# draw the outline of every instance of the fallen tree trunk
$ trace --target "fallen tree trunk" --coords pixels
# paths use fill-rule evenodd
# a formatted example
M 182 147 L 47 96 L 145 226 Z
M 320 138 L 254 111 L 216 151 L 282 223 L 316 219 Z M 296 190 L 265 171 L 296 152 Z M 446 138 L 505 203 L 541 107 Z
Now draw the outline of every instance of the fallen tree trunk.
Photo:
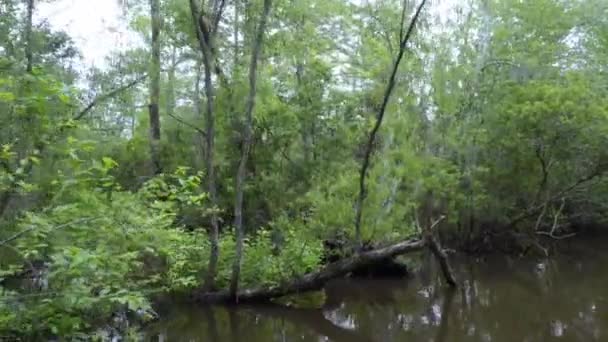
M 428 246 L 428 239 L 410 239 L 389 246 L 365 252 L 360 253 L 327 265 L 320 270 L 306 274 L 294 280 L 284 284 L 271 287 L 260 287 L 248 289 L 244 289 L 238 292 L 237 301 L 245 302 L 266 301 L 270 299 L 303 292 L 321 289 L 329 280 L 341 277 L 363 266 L 377 262 L 383 259 L 390 258 L 410 252 L 421 250 Z M 203 292 L 195 293 L 194 299 L 201 302 L 226 302 L 234 299 L 227 290 L 218 292 Z M 449 281 L 454 279 L 452 275 L 443 274 L 451 286 L 455 286 L 455 281 Z M 442 271 L 449 270 L 449 266 L 446 270 L 443 266 Z M 437 244 L 434 244 L 435 248 L 440 248 Z M 447 262 L 447 258 L 440 262 Z

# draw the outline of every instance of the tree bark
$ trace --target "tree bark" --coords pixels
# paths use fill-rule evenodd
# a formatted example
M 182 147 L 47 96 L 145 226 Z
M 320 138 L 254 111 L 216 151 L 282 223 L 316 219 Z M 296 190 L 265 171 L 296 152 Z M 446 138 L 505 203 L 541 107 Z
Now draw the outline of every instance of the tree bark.
M 355 207 L 355 238 L 359 251 L 362 247 L 361 232 L 361 224 L 363 209 L 363 205 L 367 194 L 366 179 L 375 140 L 380 127 L 383 121 L 386 109 L 395 85 L 396 75 L 401 61 L 406 51 L 407 45 L 413 32 L 414 27 L 427 0 L 422 0 L 409 24 L 404 36 L 404 31 L 405 15 L 402 16 L 399 51 L 394 63 L 392 69 L 388 84 L 386 88 L 381 106 L 377 114 L 375 124 L 369 135 L 367 143 L 365 147 L 364 157 L 360 171 L 359 188 L 359 193 Z
M 346 275 L 354 270 L 383 259 L 395 257 L 402 254 L 423 249 L 426 245 L 425 239 L 410 239 L 385 247 L 357 254 L 348 258 L 329 264 L 320 270 L 306 274 L 296 279 L 281 285 L 270 287 L 262 287 L 240 290 L 238 296 L 240 302 L 245 302 L 266 301 L 270 299 L 292 294 L 321 289 L 329 280 Z M 220 292 L 200 292 L 195 294 L 195 299 L 201 302 L 226 302 L 231 301 L 234 297 L 230 291 L 222 291 Z
M 194 96 L 193 100 L 196 113 L 198 118 L 202 121 L 204 121 L 204 115 L 203 106 L 201 102 L 201 91 L 202 69 L 202 62 L 198 58 L 196 65 L 196 76 L 195 85 Z M 197 167 L 203 168 L 202 166 L 205 160 L 205 144 L 205 139 L 206 133 L 203 129 L 199 131 L 197 128 L 197 133 L 194 138 L 195 146 L 198 146 L 199 157 L 197 159 Z
M 27 16 L 26 20 L 25 35 L 25 46 L 26 68 L 27 73 L 31 73 L 33 69 L 33 56 L 32 41 L 33 19 L 33 15 L 35 7 L 34 6 L 34 0 L 27 0 L 27 10 L 26 14 Z
M 258 62 L 262 47 L 265 29 L 271 6 L 272 0 L 264 0 L 263 10 L 258 25 L 255 39 L 253 45 L 249 71 L 249 92 L 247 100 L 245 116 L 245 124 L 243 130 L 244 141 L 236 179 L 235 195 L 234 222 L 236 237 L 236 255 L 232 270 L 232 274 L 230 288 L 231 295 L 235 301 L 238 301 L 237 293 L 242 261 L 244 233 L 242 218 L 243 196 L 246 179 L 247 163 L 252 144 L 253 114 L 257 89 L 257 72 Z
M 171 54 L 171 65 L 167 71 L 167 84 L 165 92 L 166 96 L 166 107 L 165 111 L 168 116 L 173 116 L 176 103 L 175 86 L 176 73 L 177 63 L 177 50 L 175 46 L 173 46 Z
M 441 247 L 436 237 L 430 232 L 426 239 L 429 248 L 438 261 L 439 263 L 445 280 L 450 287 L 457 287 L 457 282 L 454 276 L 454 273 L 449 263 L 448 259 L 447 254 Z
M 204 84 L 206 99 L 205 126 L 205 160 L 207 185 L 207 189 L 209 200 L 213 210 L 210 215 L 210 234 L 211 249 L 207 272 L 203 287 L 205 291 L 211 291 L 215 286 L 215 279 L 217 271 L 217 266 L 219 258 L 219 227 L 218 216 L 216 212 L 217 202 L 217 190 L 215 176 L 214 151 L 215 136 L 214 89 L 212 78 L 212 73 L 215 69 L 215 57 L 213 51 L 213 36 L 207 23 L 208 19 L 201 13 L 195 0 L 190 0 L 190 5 L 191 13 L 196 32 L 197 37 L 203 57 L 204 79 Z M 216 15 L 218 22 L 221 12 Z
M 151 47 L 150 78 L 149 122 L 150 126 L 150 146 L 152 166 L 152 170 L 154 174 L 159 174 L 162 170 L 160 159 L 160 141 L 161 137 L 160 124 L 159 104 L 160 92 L 160 38 L 159 40 L 161 22 L 160 13 L 160 0 L 150 0 L 151 18 L 151 32 L 152 38 Z

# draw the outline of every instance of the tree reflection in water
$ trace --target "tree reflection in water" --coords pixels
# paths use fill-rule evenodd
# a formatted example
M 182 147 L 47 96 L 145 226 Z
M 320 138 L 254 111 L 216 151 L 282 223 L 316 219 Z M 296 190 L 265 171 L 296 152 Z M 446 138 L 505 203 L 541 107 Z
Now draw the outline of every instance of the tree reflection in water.
M 326 287 L 327 301 L 321 309 L 299 309 L 270 304 L 259 305 L 207 307 L 190 304 L 172 303 L 164 312 L 164 319 L 149 327 L 147 334 L 150 340 L 179 341 L 243 341 L 248 342 L 285 341 L 383 342 L 388 341 L 542 341 L 556 339 L 563 341 L 608 341 L 608 270 L 608 261 L 598 246 L 593 255 L 583 258 L 577 253 L 577 259 L 584 262 L 574 263 L 567 255 L 557 256 L 549 260 L 533 260 L 490 257 L 483 261 L 459 260 L 454 265 L 462 285 L 457 290 L 447 290 L 435 272 L 417 275 L 409 279 L 391 280 L 348 279 L 335 281 Z M 538 264 L 544 264 L 541 273 Z

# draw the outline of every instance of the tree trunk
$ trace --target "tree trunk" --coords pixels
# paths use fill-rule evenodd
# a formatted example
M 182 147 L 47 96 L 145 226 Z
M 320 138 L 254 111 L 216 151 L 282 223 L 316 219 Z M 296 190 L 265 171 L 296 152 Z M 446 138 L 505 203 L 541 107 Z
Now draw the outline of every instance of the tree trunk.
M 233 45 L 234 43 L 233 50 L 233 77 L 237 76 L 236 75 L 236 71 L 238 66 L 239 54 L 239 47 L 238 43 L 239 39 L 238 40 L 239 34 L 239 19 L 240 13 L 239 8 L 240 8 L 239 4 L 240 0 L 233 0 L 234 6 L 233 31 Z
M 203 107 L 201 101 L 201 91 L 202 69 L 202 64 L 199 58 L 196 64 L 196 73 L 195 88 L 194 92 L 193 101 L 196 113 L 199 120 L 204 122 L 205 118 L 204 119 L 205 113 L 204 115 Z M 197 131 L 193 139 L 194 145 L 198 147 L 198 153 L 196 163 L 198 169 L 203 169 L 203 165 L 205 160 L 205 135 L 203 132 Z
M 175 46 L 173 46 L 171 54 L 171 65 L 167 71 L 166 99 L 166 107 L 165 111 L 167 116 L 173 116 L 176 103 L 175 97 L 176 99 L 175 92 L 175 83 L 177 63 L 177 50 Z
M 32 39 L 33 21 L 34 5 L 34 0 L 27 0 L 27 10 L 26 14 L 27 16 L 26 20 L 25 35 L 25 47 L 26 67 L 26 71 L 31 74 L 33 67 L 33 62 Z
M 212 73 L 215 69 L 214 64 L 215 58 L 213 55 L 213 37 L 206 23 L 208 21 L 201 14 L 195 0 L 190 0 L 190 8 L 200 48 L 203 56 L 204 78 L 204 84 L 206 99 L 205 128 L 205 160 L 207 185 L 207 189 L 209 200 L 213 210 L 210 216 L 210 234 L 211 249 L 207 272 L 205 279 L 203 288 L 207 291 L 212 290 L 215 286 L 215 279 L 217 271 L 217 266 L 219 258 L 219 226 L 218 217 L 216 212 L 217 202 L 217 193 L 215 176 L 214 153 L 215 131 L 214 102 L 214 87 L 212 79 Z
M 150 0 L 151 18 L 151 27 L 152 41 L 151 45 L 150 80 L 150 94 L 149 113 L 150 135 L 150 146 L 152 166 L 152 170 L 154 174 L 158 174 L 162 171 L 160 159 L 160 140 L 161 136 L 160 125 L 159 105 L 160 91 L 160 40 L 159 38 L 161 22 L 160 13 L 160 0 Z
M 5 191 L 0 194 L 0 218 L 2 218 L 3 217 L 5 212 L 8 207 L 11 198 L 14 193 L 14 191 L 10 189 Z
M 306 274 L 301 277 L 284 284 L 272 287 L 263 287 L 241 290 L 238 293 L 238 298 L 240 302 L 245 302 L 266 301 L 270 299 L 292 294 L 321 289 L 329 280 L 344 276 L 351 272 L 364 266 L 388 258 L 392 258 L 405 253 L 423 249 L 426 245 L 425 239 L 410 239 L 385 247 L 365 252 L 360 253 L 333 263 L 329 264 L 320 270 Z M 234 296 L 230 291 L 222 291 L 213 293 L 206 292 L 202 292 L 195 294 L 195 298 L 199 301 L 204 302 L 227 302 L 233 300 Z
M 416 23 L 427 0 L 422 0 L 409 24 L 407 31 L 404 31 L 405 15 L 401 17 L 401 31 L 399 37 L 400 40 L 399 51 L 392 68 L 391 74 L 384 94 L 382 103 L 376 118 L 375 124 L 369 135 L 365 149 L 364 156 L 360 172 L 359 187 L 359 194 L 355 206 L 355 238 L 359 252 L 362 248 L 361 231 L 361 225 L 364 201 L 367 195 L 366 179 L 374 144 L 385 114 L 386 109 L 395 85 L 396 75 L 401 61 L 406 51 L 407 45 L 409 41 Z
M 267 19 L 270 11 L 271 4 L 271 0 L 264 0 L 264 5 L 262 14 L 259 21 L 251 57 L 249 75 L 249 92 L 247 100 L 245 116 L 245 124 L 243 130 L 244 139 L 241 157 L 237 172 L 235 192 L 234 224 L 236 233 L 236 255 L 232 270 L 232 274 L 230 288 L 231 295 L 235 301 L 238 301 L 237 293 L 241 267 L 243 248 L 243 242 L 244 236 L 242 218 L 243 197 L 246 175 L 247 162 L 251 148 L 252 142 L 253 118 L 253 112 L 255 105 L 257 78 L 257 68 L 262 46 Z

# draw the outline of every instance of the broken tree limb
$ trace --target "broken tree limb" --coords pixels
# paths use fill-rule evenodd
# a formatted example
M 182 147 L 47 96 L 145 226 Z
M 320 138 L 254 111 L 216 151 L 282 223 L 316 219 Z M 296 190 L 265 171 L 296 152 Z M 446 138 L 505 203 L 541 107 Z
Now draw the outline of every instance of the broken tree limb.
M 204 137 L 206 136 L 206 132 L 202 129 L 178 116 L 170 113 L 167 113 L 167 115 L 175 120 L 179 123 L 188 127 L 194 130 Z
M 443 275 L 446 281 L 450 287 L 457 287 L 457 282 L 453 274 L 454 274 L 448 260 L 447 254 L 441 247 L 437 239 L 434 234 L 428 234 L 426 240 L 427 244 L 429 248 L 438 261 L 440 265 Z
M 453 274 L 454 274 L 448 260 L 447 254 L 440 244 L 435 234 L 435 229 L 446 217 L 445 215 L 441 215 L 440 217 L 433 221 L 431 225 L 426 229 L 424 231 L 425 240 L 426 244 L 439 263 L 444 278 L 450 287 L 457 288 L 457 282 Z
M 244 289 L 238 292 L 239 302 L 244 302 L 267 301 L 270 299 L 303 292 L 321 289 L 329 280 L 344 276 L 363 265 L 373 263 L 386 258 L 395 257 L 410 252 L 421 250 L 425 247 L 427 243 L 426 239 L 409 239 L 404 241 L 385 247 L 361 253 L 327 265 L 319 271 L 311 272 L 284 284 L 271 287 L 260 287 L 248 289 Z M 208 292 L 196 293 L 194 296 L 195 300 L 202 302 L 225 302 L 230 301 L 232 297 L 229 291 L 222 291 L 218 292 Z
M 140 83 L 147 78 L 147 75 L 142 75 L 134 80 L 122 86 L 112 90 L 109 92 L 96 97 L 76 115 L 72 119 L 77 121 L 81 119 L 91 110 L 98 104 L 117 95 L 118 94 L 131 88 Z

